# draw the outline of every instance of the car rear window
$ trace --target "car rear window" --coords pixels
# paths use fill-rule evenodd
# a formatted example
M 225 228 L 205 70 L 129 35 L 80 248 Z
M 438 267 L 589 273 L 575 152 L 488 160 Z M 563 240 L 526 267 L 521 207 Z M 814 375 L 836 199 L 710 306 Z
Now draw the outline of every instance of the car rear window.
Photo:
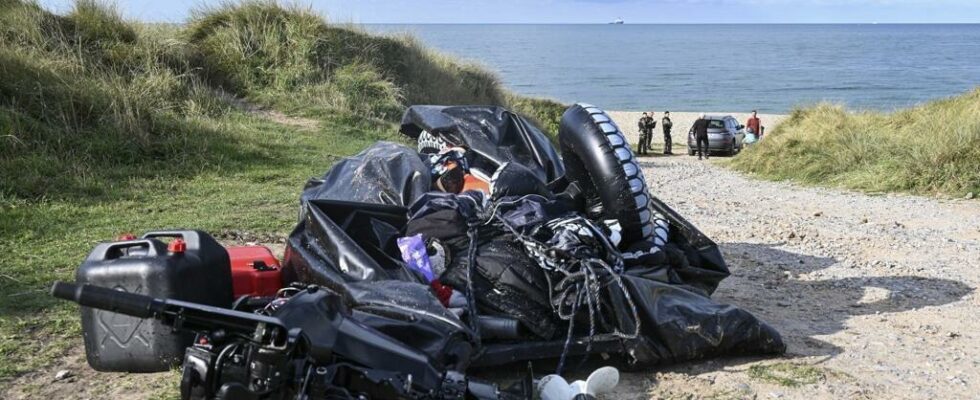
M 725 128 L 725 124 L 724 120 L 709 120 L 708 128 L 716 128 L 721 129 Z

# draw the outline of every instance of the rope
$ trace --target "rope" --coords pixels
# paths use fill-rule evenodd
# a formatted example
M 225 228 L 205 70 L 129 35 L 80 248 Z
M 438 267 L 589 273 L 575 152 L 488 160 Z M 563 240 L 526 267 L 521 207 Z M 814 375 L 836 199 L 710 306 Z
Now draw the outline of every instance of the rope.
M 573 335 L 574 319 L 569 320 L 569 324 L 567 332 L 566 337 L 556 370 L 555 375 L 561 375 L 566 359 L 570 346 Z M 579 302 L 576 300 L 573 304 L 573 308 L 572 312 L 573 316 L 576 313 Z
M 569 260 L 559 259 L 553 255 L 560 250 L 537 240 L 531 235 L 523 234 L 497 215 L 498 210 L 501 205 L 514 204 L 532 195 L 528 195 L 512 201 L 497 203 L 484 225 L 490 224 L 496 219 L 523 244 L 526 251 L 544 271 L 549 285 L 549 300 L 555 313 L 560 320 L 567 321 L 569 325 L 556 374 L 560 374 L 564 367 L 574 333 L 574 319 L 582 305 L 587 309 L 589 325 L 588 340 L 586 347 L 586 357 L 579 364 L 584 363 L 595 339 L 616 338 L 623 340 L 635 339 L 640 336 L 641 322 L 637 308 L 623 283 L 621 275 L 625 268 L 622 257 L 617 248 L 611 244 L 604 232 L 588 219 L 578 216 L 550 222 L 545 225 L 553 231 L 560 229 L 573 229 L 572 224 L 587 228 L 591 236 L 600 240 L 607 256 L 613 260 L 613 266 L 602 258 L 592 257 Z M 627 333 L 620 330 L 618 324 L 613 324 L 611 332 L 597 333 L 596 315 L 603 316 L 601 296 L 604 289 L 609 291 L 619 289 L 630 311 L 634 327 L 633 332 Z M 552 274 L 559 279 L 553 283 Z
M 473 286 L 472 278 L 474 274 L 476 253 L 477 247 L 478 229 L 475 224 L 471 224 L 466 232 L 469 239 L 469 243 L 467 251 L 466 288 L 467 292 L 466 295 L 470 329 L 473 331 L 476 342 L 476 348 L 480 348 L 481 342 L 479 324 L 475 301 L 475 293 Z

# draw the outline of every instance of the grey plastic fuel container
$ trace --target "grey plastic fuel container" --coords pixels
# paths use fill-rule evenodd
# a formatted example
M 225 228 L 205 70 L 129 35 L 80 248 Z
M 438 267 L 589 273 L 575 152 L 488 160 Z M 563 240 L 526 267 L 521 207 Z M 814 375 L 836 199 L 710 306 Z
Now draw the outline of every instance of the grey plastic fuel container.
M 232 286 L 229 257 L 226 249 L 207 233 L 193 230 L 151 231 L 139 239 L 98 244 L 76 272 L 76 281 L 148 296 L 186 301 L 227 308 L 232 304 Z M 87 361 L 92 368 L 101 371 L 128 372 L 156 372 L 168 370 L 182 361 L 185 349 L 192 344 L 194 334 L 178 333 L 154 320 L 145 320 L 82 306 L 81 313 Z M 170 239 L 166 244 L 162 239 Z

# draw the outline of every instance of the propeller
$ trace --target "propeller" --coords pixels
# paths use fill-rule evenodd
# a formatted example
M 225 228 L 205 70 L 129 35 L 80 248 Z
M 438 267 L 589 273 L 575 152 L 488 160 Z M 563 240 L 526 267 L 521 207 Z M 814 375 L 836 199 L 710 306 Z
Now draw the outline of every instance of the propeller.
M 611 392 L 618 385 L 619 379 L 619 371 L 613 367 L 607 366 L 598 369 L 591 373 L 585 381 L 579 380 L 570 384 L 562 377 L 554 374 L 543 377 L 538 383 L 538 392 L 541 400 L 587 400 L 594 399 L 599 395 Z

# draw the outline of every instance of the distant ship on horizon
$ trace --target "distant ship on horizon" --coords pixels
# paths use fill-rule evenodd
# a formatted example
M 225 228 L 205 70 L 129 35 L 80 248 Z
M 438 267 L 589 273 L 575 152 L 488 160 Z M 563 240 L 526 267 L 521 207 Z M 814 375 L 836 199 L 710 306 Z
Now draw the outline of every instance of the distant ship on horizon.
M 625 23 L 623 19 L 622 18 L 618 18 L 613 21 L 608 23 L 611 24 L 623 24 Z

